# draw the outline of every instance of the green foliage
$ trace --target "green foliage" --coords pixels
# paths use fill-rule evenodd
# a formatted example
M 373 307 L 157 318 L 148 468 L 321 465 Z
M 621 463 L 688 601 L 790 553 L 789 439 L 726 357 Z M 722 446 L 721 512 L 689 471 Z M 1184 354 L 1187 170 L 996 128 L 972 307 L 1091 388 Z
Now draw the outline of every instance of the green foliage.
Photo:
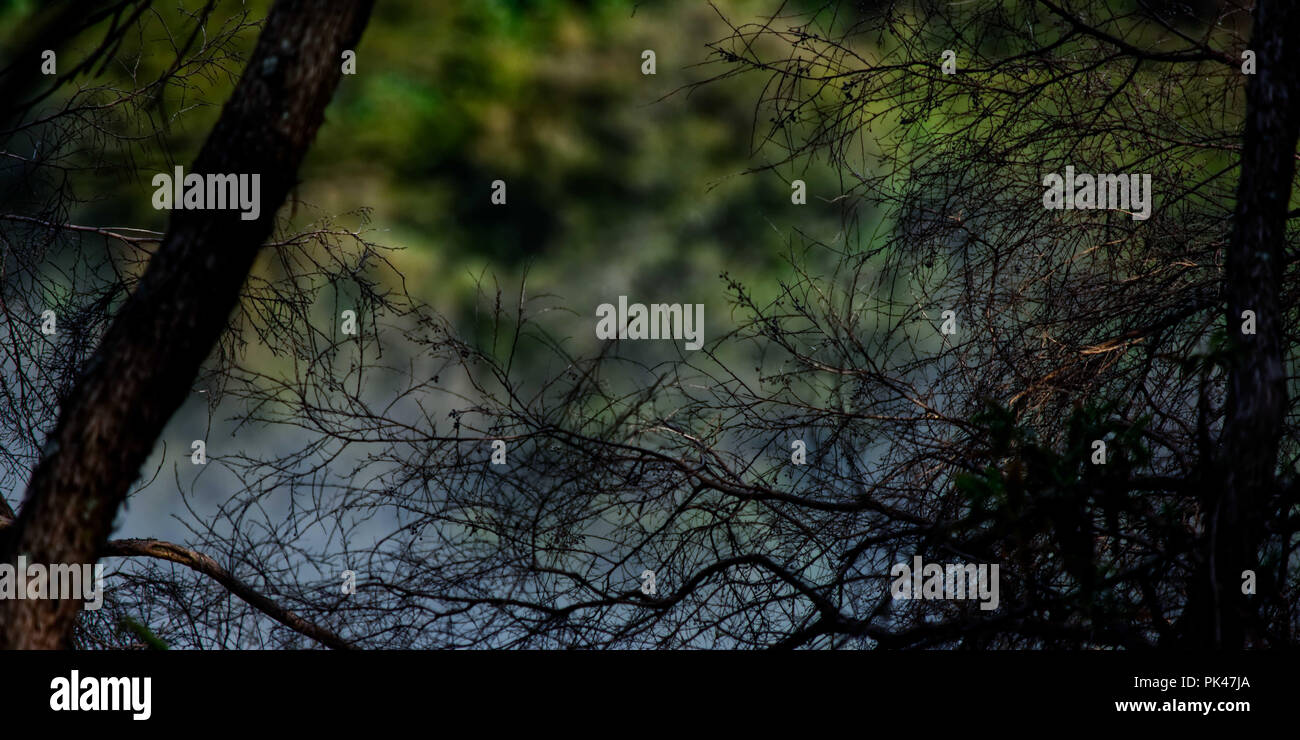
M 744 175 L 771 158 L 753 149 L 754 106 L 766 81 L 753 74 L 689 89 L 726 69 L 702 64 L 710 57 L 706 44 L 732 33 L 718 12 L 739 23 L 772 11 L 765 0 L 659 3 L 624 0 L 452 0 L 435 4 L 400 0 L 379 4 L 356 53 L 356 75 L 344 76 L 300 176 L 292 229 L 301 229 L 321 218 L 368 209 L 380 243 L 403 248 L 394 258 L 412 293 L 453 319 L 467 335 L 483 329 L 466 325 L 499 284 L 509 296 L 526 274 L 531 296 L 549 294 L 578 314 L 556 334 L 588 338 L 593 307 L 624 292 L 685 303 L 716 298 L 722 269 L 741 275 L 761 295 L 774 295 L 795 233 L 833 242 L 841 227 L 840 182 L 829 166 L 812 162 Z M 165 87 L 150 118 L 126 118 L 120 126 L 129 143 L 112 144 L 80 190 L 96 197 L 70 214 L 69 220 L 165 230 L 167 213 L 150 208 L 149 175 L 192 160 L 228 96 L 256 37 L 256 26 L 240 30 L 221 72 L 210 70 Z M 98 80 L 126 90 L 163 72 L 175 59 L 167 40 L 190 28 L 188 18 L 202 2 L 155 7 L 142 33 L 129 36 Z M 249 21 L 262 16 L 270 2 L 220 4 L 207 25 L 209 37 L 247 12 Z M 69 66 L 103 34 L 97 27 L 78 37 L 60 63 Z M 792 206 L 788 180 L 798 177 L 808 182 L 808 205 Z M 490 184 L 499 178 L 508 184 L 508 205 L 490 204 Z M 641 50 L 657 51 L 658 74 L 641 75 Z M 26 17 L 18 10 L 0 11 L 0 24 L 14 25 Z M 339 225 L 361 228 L 361 221 L 344 216 Z
M 1100 532 L 1116 533 L 1131 515 L 1146 509 L 1133 475 L 1151 461 L 1151 452 L 1142 435 L 1150 418 L 1127 421 L 1108 403 L 1077 404 L 1065 424 L 1063 438 L 1053 443 L 1041 441 L 1014 409 L 991 402 L 971 418 L 978 430 L 972 438 L 981 441 L 980 457 L 989 461 L 980 471 L 955 475 L 953 483 L 969 512 L 952 530 L 952 534 L 987 552 L 996 552 L 1047 583 L 1061 570 L 1072 578 L 1089 604 L 1107 568 L 1094 551 L 1094 539 Z M 1093 444 L 1097 439 L 1106 442 L 1106 464 L 1095 464 Z
M 152 650 L 168 650 L 169 648 L 165 641 L 158 637 L 146 626 L 128 616 L 124 616 L 120 619 L 119 627 L 122 631 L 134 634 Z

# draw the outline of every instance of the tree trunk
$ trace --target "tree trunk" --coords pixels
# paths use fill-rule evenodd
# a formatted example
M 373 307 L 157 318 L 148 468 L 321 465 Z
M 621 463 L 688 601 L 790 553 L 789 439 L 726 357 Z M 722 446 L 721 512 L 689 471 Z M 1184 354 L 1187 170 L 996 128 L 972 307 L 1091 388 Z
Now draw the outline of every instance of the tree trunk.
M 1260 0 L 1256 8 L 1251 48 L 1257 55 L 1257 74 L 1248 81 L 1244 142 L 1235 215 L 1225 274 L 1226 322 L 1231 351 L 1228 397 L 1221 443 L 1220 490 L 1205 493 L 1208 548 L 1200 582 L 1193 594 L 1190 637 L 1193 643 L 1204 647 L 1239 648 L 1255 642 L 1250 632 L 1263 597 L 1242 594 L 1243 570 L 1252 569 L 1266 581 L 1257 556 L 1264 541 L 1263 508 L 1276 487 L 1275 472 L 1283 416 L 1288 406 L 1281 290 L 1286 258 L 1285 234 L 1300 118 L 1300 7 L 1289 0 Z M 1242 334 L 1243 311 L 1254 311 L 1257 334 Z
M 62 408 L 56 426 L 33 473 L 17 523 L 0 548 L 0 562 L 14 563 L 21 553 L 29 563 L 92 563 L 105 546 L 115 515 L 169 418 L 187 397 L 200 367 L 219 339 L 260 246 L 271 233 L 276 212 L 286 198 L 340 78 L 342 51 L 356 47 L 374 0 L 279 0 L 271 9 L 249 63 L 189 173 L 258 173 L 261 177 L 261 210 L 258 219 L 243 221 L 238 210 L 173 211 L 167 235 L 135 291 L 122 307 Z M 78 600 L 0 600 L 0 648 L 57 648 L 68 646 L 82 602 Z

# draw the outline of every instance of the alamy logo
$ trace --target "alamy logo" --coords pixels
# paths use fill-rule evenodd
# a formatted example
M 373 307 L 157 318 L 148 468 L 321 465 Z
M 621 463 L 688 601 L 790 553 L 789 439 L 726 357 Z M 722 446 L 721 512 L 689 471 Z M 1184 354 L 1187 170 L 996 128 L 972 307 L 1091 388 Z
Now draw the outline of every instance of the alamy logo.
M 613 304 L 605 303 L 597 307 L 596 335 L 598 339 L 686 339 L 685 350 L 697 350 L 703 347 L 703 304 L 652 304 L 648 306 L 638 303 L 628 304 L 626 296 L 619 296 L 617 309 Z
M 890 573 L 895 579 L 891 588 L 894 599 L 929 599 L 941 600 L 980 599 L 980 610 L 990 611 L 997 608 L 999 601 L 998 564 L 950 564 L 924 563 L 919 555 L 913 558 L 913 564 L 899 563 L 893 566 Z
M 1064 177 L 1056 173 L 1048 173 L 1041 182 L 1046 189 L 1043 198 L 1044 208 L 1050 210 L 1085 210 L 1092 209 L 1129 211 L 1134 220 L 1146 220 L 1151 214 L 1151 174 L 1118 175 L 1114 174 L 1075 174 L 1073 166 L 1067 166 Z
M 176 166 L 174 176 L 163 172 L 154 176 L 152 184 L 156 189 L 152 201 L 154 209 L 209 210 L 241 210 L 240 220 L 256 220 L 260 213 L 260 174 L 209 174 L 205 176 L 193 173 L 185 175 L 182 167 Z
M 55 711 L 133 711 L 133 720 L 148 720 L 151 715 L 151 677 L 80 677 L 79 670 L 70 671 L 70 677 L 56 677 L 49 683 L 53 692 L 50 699 L 50 708 Z
M 28 564 L 24 555 L 17 558 L 17 567 L 7 563 L 0 564 L 0 599 L 66 599 L 77 598 L 84 601 L 83 609 L 93 611 L 101 608 L 103 601 L 103 564 L 60 564 L 46 565 L 38 563 Z

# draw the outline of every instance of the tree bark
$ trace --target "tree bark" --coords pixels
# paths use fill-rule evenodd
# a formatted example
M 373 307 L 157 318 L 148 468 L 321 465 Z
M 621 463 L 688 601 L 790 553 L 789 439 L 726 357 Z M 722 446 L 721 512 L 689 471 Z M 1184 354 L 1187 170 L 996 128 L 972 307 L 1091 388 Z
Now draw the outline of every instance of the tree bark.
M 278 0 L 270 11 L 246 69 L 188 173 L 261 174 L 261 210 L 258 219 L 241 221 L 238 211 L 173 211 L 168 232 L 137 288 L 120 310 L 66 401 L 29 484 L 18 521 L 0 547 L 0 562 L 14 562 L 21 553 L 31 563 L 93 563 L 105 547 L 115 516 L 168 419 L 187 397 L 200 367 L 220 337 L 259 249 L 272 230 L 276 211 L 285 200 L 341 76 L 341 53 L 355 47 L 368 19 L 374 0 Z M 58 648 L 68 646 L 82 602 L 78 600 L 0 600 L 0 648 Z
M 1257 556 L 1264 541 L 1263 509 L 1276 486 L 1275 473 L 1283 416 L 1288 405 L 1281 291 L 1286 260 L 1285 235 L 1300 117 L 1300 7 L 1289 0 L 1261 0 L 1256 7 L 1250 48 L 1257 54 L 1257 73 L 1247 82 L 1247 105 L 1242 158 L 1234 222 L 1225 268 L 1226 325 L 1231 351 L 1227 405 L 1221 441 L 1219 490 L 1207 491 L 1204 500 L 1209 545 L 1199 584 L 1193 590 L 1189 636 L 1193 645 L 1236 649 L 1256 642 L 1251 630 L 1261 597 L 1242 594 L 1243 570 L 1252 569 L 1266 581 Z M 1242 334 L 1243 311 L 1254 311 L 1257 334 Z

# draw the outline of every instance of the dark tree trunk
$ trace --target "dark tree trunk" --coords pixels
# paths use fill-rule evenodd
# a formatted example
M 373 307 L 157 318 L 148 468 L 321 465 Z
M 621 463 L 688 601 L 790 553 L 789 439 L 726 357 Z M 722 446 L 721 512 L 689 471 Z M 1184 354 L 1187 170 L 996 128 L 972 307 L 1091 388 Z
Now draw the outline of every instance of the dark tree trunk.
M 340 78 L 342 50 L 356 47 L 374 0 L 278 0 L 271 10 L 247 67 L 189 173 L 261 173 L 261 212 L 257 220 L 241 221 L 238 211 L 173 211 L 168 233 L 135 291 L 122 307 L 65 403 L 29 485 L 19 519 L 0 548 L 1 561 L 13 563 L 21 553 L 32 563 L 93 563 L 107 542 L 113 519 L 168 419 L 186 398 L 199 369 L 223 331 L 258 250 L 271 231 L 276 211 L 286 198 Z M 0 600 L 0 648 L 56 648 L 68 646 L 81 602 Z
M 1243 595 L 1243 570 L 1255 570 L 1263 586 L 1268 580 L 1259 562 L 1259 550 L 1264 541 L 1263 509 L 1276 486 L 1275 473 L 1283 416 L 1288 405 L 1281 292 L 1286 257 L 1285 234 L 1300 118 L 1300 6 L 1288 0 L 1261 0 L 1256 7 L 1251 47 L 1257 56 L 1257 74 L 1248 81 L 1244 142 L 1235 215 L 1225 274 L 1226 322 L 1231 351 L 1228 397 L 1220 448 L 1221 472 L 1217 488 L 1204 493 L 1206 533 L 1209 542 L 1198 583 L 1193 586 L 1187 622 L 1189 642 L 1204 647 L 1237 648 L 1258 642 L 1252 633 L 1264 595 Z M 1242 311 L 1254 311 L 1258 333 L 1242 335 Z

